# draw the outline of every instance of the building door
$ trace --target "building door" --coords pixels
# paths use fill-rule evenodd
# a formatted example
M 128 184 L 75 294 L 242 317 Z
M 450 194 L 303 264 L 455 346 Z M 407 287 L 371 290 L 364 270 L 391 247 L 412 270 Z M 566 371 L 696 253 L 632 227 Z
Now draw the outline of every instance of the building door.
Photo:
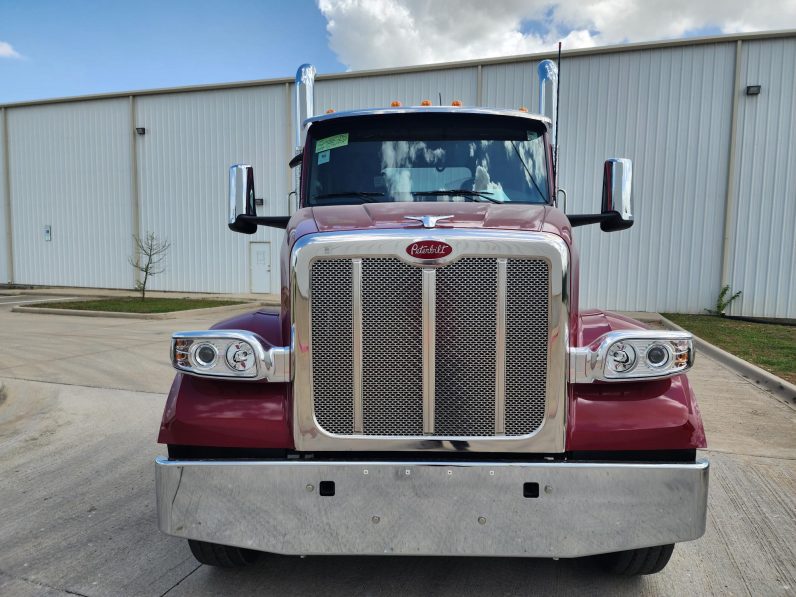
M 271 293 L 271 242 L 250 242 L 249 258 L 250 270 L 250 291 L 253 293 Z

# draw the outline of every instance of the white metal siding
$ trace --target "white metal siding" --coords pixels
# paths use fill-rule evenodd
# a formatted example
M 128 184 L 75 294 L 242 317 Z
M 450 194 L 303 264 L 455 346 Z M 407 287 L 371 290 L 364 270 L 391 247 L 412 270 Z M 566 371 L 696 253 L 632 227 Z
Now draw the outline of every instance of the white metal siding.
M 152 289 L 215 292 L 249 292 L 248 241 L 271 241 L 273 247 L 280 247 L 283 231 L 263 227 L 253 236 L 232 233 L 227 227 L 227 174 L 229 166 L 236 163 L 248 163 L 254 166 L 256 196 L 265 198 L 265 215 L 284 215 L 288 214 L 287 134 L 286 97 L 284 84 L 233 90 L 196 92 L 140 97 L 136 99 L 137 127 L 146 127 L 146 134 L 136 139 L 142 236 L 150 231 L 172 242 L 166 271 L 153 279 Z M 273 261 L 271 286 L 276 293 L 279 287 L 278 264 Z M 279 251 L 272 251 L 275 261 Z
M 570 59 L 562 65 L 561 130 L 561 186 L 569 192 L 568 213 L 592 213 L 600 210 L 602 163 L 607 157 L 627 157 L 633 160 L 635 225 L 626 231 L 603 234 L 597 225 L 577 228 L 574 235 L 581 254 L 581 305 L 627 310 L 697 312 L 712 304 L 720 277 L 723 213 L 728 159 L 734 48 L 731 43 Z
M 339 111 L 361 108 L 389 107 L 393 100 L 400 101 L 404 106 L 417 105 L 426 99 L 437 105 L 441 93 L 443 105 L 450 105 L 452 101 L 459 100 L 465 105 L 477 105 L 477 67 L 442 70 L 431 72 L 372 76 L 334 80 L 321 80 L 316 83 L 315 108 L 317 113 L 322 114 L 328 109 Z
M 0 283 L 8 283 L 10 279 L 9 273 L 7 265 L 8 264 L 7 247 L 8 247 L 6 235 L 7 230 L 6 226 L 7 218 L 6 210 L 5 179 L 6 174 L 5 171 L 4 137 L 4 110 L 0 110 Z
M 133 272 L 127 261 L 130 252 L 131 218 L 129 151 L 128 104 L 123 98 L 58 105 L 34 106 L 10 109 L 8 114 L 14 253 L 15 282 L 23 284 L 129 288 L 133 286 Z M 44 225 L 52 225 L 52 242 L 45 242 L 43 232 Z
M 736 164 L 734 221 L 730 243 L 732 248 L 729 282 L 733 291 L 743 291 L 742 295 L 731 307 L 730 314 L 746 316 L 796 318 L 796 174 L 796 38 L 745 42 L 742 46 L 741 74 L 737 92 L 739 96 Z M 761 95 L 745 96 L 746 85 L 762 84 Z

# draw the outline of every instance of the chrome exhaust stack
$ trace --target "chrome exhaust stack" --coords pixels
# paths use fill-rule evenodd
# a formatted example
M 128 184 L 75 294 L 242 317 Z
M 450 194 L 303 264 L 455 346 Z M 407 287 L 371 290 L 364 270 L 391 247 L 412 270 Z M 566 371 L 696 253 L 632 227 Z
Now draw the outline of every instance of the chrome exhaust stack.
M 545 60 L 540 62 L 537 69 L 539 82 L 539 114 L 548 117 L 552 123 L 551 128 L 550 143 L 552 147 L 556 147 L 557 133 L 556 127 L 557 95 L 558 70 L 556 64 L 551 60 Z
M 304 121 L 314 115 L 314 85 L 316 73 L 315 67 L 310 64 L 303 64 L 297 69 L 295 80 L 294 130 L 294 149 L 296 156 L 302 152 L 304 143 Z M 291 213 L 298 211 L 299 202 L 301 168 L 294 168 L 294 199 L 291 205 Z
M 295 79 L 295 149 L 297 153 L 302 150 L 304 137 L 303 124 L 306 119 L 314 116 L 314 83 L 316 74 L 316 70 L 314 66 L 310 64 L 303 64 L 298 68 Z

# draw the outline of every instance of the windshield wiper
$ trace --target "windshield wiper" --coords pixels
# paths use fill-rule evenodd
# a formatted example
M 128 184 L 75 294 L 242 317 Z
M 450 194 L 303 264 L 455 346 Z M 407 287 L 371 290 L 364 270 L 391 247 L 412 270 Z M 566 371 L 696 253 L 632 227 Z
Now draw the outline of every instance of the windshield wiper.
M 383 197 L 385 193 L 379 192 L 349 191 L 345 192 L 340 192 L 328 193 L 316 195 L 311 198 L 312 200 L 323 199 L 328 199 L 350 197 L 356 197 L 361 199 L 365 202 L 373 202 L 373 198 L 379 197 Z
M 491 196 L 494 193 L 487 191 L 474 191 L 463 189 L 452 189 L 450 190 L 420 191 L 413 191 L 411 195 L 426 196 L 458 196 L 474 198 L 477 197 L 482 198 L 494 203 L 503 203 L 503 202 Z

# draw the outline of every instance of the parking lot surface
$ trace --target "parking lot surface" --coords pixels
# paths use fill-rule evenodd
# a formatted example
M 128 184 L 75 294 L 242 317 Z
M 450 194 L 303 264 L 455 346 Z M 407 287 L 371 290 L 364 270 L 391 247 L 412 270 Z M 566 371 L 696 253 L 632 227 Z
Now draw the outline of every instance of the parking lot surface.
M 0 518 L 0 595 L 17 595 L 327 595 L 572 595 L 789 595 L 796 591 L 796 411 L 708 358 L 699 357 L 691 375 L 707 430 L 712 467 L 707 533 L 700 541 L 677 545 L 670 565 L 661 574 L 632 580 L 600 574 L 588 561 L 472 558 L 356 557 L 267 557 L 253 569 L 227 572 L 196 564 L 185 541 L 161 535 L 156 526 L 152 460 L 165 449 L 155 443 L 163 402 L 173 374 L 168 362 L 168 338 L 175 329 L 204 329 L 213 322 L 210 317 L 149 321 L 13 313 L 0 301 Z

